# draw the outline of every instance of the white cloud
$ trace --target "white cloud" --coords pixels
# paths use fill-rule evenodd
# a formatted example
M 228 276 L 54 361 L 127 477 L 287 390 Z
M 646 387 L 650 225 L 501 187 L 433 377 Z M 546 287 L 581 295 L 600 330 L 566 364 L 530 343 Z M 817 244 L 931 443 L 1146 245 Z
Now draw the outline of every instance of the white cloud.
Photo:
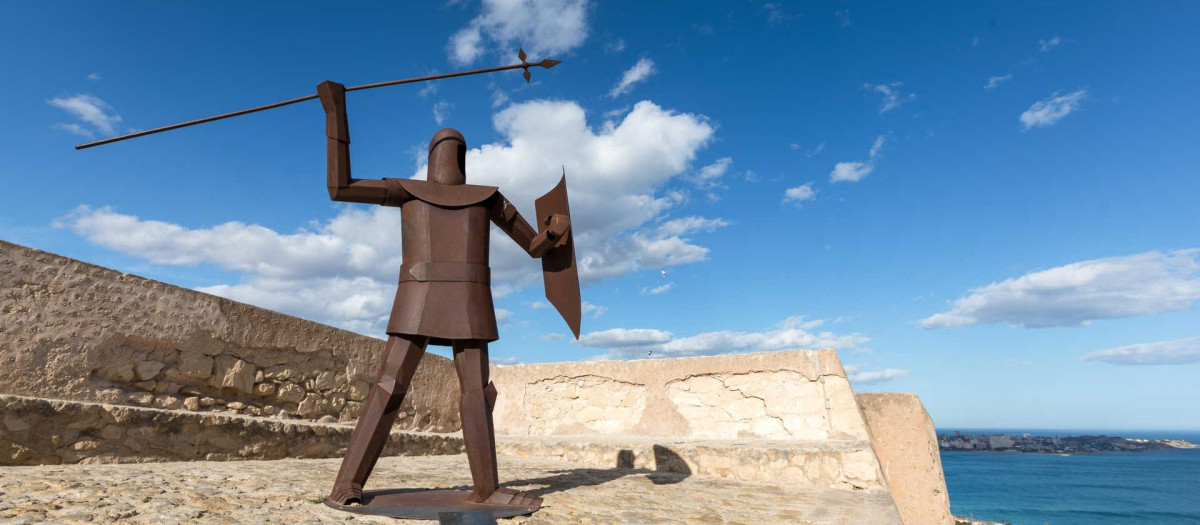
M 68 97 L 51 99 L 46 102 L 53 106 L 64 110 L 81 121 L 91 126 L 102 135 L 112 135 L 122 119 L 109 104 L 99 98 L 89 94 L 80 94 Z M 55 127 L 78 134 L 77 130 L 82 128 L 77 125 L 69 124 Z
M 884 382 L 899 378 L 905 377 L 909 374 L 907 370 L 891 368 L 878 370 L 863 370 L 859 367 L 847 364 L 844 368 L 850 381 L 856 384 L 871 384 Z
M 1036 102 L 1027 110 L 1020 115 L 1019 119 L 1025 130 L 1035 127 L 1044 127 L 1052 125 L 1078 109 L 1082 101 L 1086 99 L 1088 93 L 1085 88 L 1074 92 L 1063 95 L 1054 94 L 1049 98 Z
M 57 123 L 52 126 L 53 128 L 86 138 L 91 139 L 95 138 L 95 134 L 91 131 L 78 124 L 72 123 Z
M 561 340 L 566 338 L 565 334 L 557 333 L 548 333 L 539 335 L 539 339 L 546 341 Z
M 830 179 L 833 182 L 858 182 L 872 172 L 874 168 L 874 162 L 858 162 L 841 162 L 837 163 L 831 172 Z
M 588 0 L 483 0 L 481 13 L 451 37 L 447 47 L 448 54 L 453 63 L 468 64 L 480 59 L 491 49 L 495 50 L 494 54 L 509 58 L 517 47 L 522 45 L 532 59 L 539 60 L 548 56 L 569 51 L 581 45 L 587 38 L 589 31 L 587 16 L 589 7 Z
M 593 304 L 587 301 L 582 301 L 581 310 L 582 314 L 594 319 L 602 316 L 607 311 L 607 307 Z
M 785 12 L 781 3 L 772 3 L 768 2 L 763 4 L 763 8 L 767 11 L 768 21 L 770 25 L 775 25 L 791 18 L 792 17 Z
M 538 300 L 531 303 L 530 306 L 531 309 L 542 309 L 547 308 L 551 306 L 548 302 L 539 300 Z
M 669 282 L 667 283 L 653 288 L 647 287 L 643 287 L 640 292 L 643 295 L 656 295 L 664 293 L 670 290 L 673 286 L 674 282 Z
M 1187 310 L 1200 296 L 1200 264 L 1197 260 L 1199 249 L 1164 252 L 1155 251 L 1126 256 L 1089 260 L 1031 273 L 971 290 L 970 294 L 956 300 L 948 311 L 936 314 L 919 322 L 926 329 L 1000 323 L 1027 327 L 1078 326 L 1097 320 L 1156 314 L 1161 312 Z
M 656 235 L 663 237 L 670 237 L 686 235 L 697 232 L 712 232 L 719 228 L 724 227 L 730 224 L 722 218 L 710 219 L 698 216 L 688 216 L 663 222 L 656 228 Z
M 887 141 L 887 135 L 881 135 L 877 137 L 869 151 L 869 157 L 872 161 L 879 157 L 880 152 L 883 146 Z
M 612 40 L 605 44 L 605 51 L 611 53 L 618 53 L 622 51 L 626 48 L 626 42 L 622 39 L 619 38 Z
M 845 28 L 850 26 L 852 22 L 848 10 L 835 10 L 835 16 L 838 20 L 841 27 Z
M 603 119 L 609 120 L 617 118 L 622 116 L 630 110 L 630 106 L 623 106 L 621 107 L 612 109 L 612 110 L 605 111 L 602 115 Z
M 492 107 L 497 108 L 506 104 L 509 100 L 508 95 L 503 91 L 499 89 L 494 89 L 492 93 Z
M 883 146 L 888 140 L 886 135 L 880 135 L 875 140 L 869 152 L 869 160 L 865 162 L 860 161 L 840 162 L 836 164 L 830 175 L 831 182 L 859 182 L 874 170 L 876 160 L 880 157 L 880 153 Z
M 783 203 L 788 203 L 799 206 L 806 201 L 814 200 L 816 195 L 816 191 L 812 189 L 812 181 L 803 185 L 785 190 L 784 194 Z
M 636 62 L 631 68 L 625 71 L 620 81 L 610 90 L 609 95 L 612 98 L 628 93 L 633 89 L 634 85 L 643 81 L 656 72 L 654 63 L 651 59 L 643 57 Z
M 439 81 L 433 81 L 429 82 L 425 82 L 422 88 L 418 92 L 418 97 L 425 98 L 438 92 L 439 85 Z M 436 72 L 433 72 L 429 74 L 436 74 Z
M 1095 361 L 1118 365 L 1172 365 L 1200 363 L 1200 336 L 1178 340 L 1149 343 L 1136 344 L 1098 351 L 1087 354 L 1082 359 L 1086 361 Z
M 604 348 L 640 347 L 665 343 L 672 339 L 672 333 L 651 329 L 619 329 L 619 328 L 582 334 L 578 341 L 578 344 L 591 347 Z
M 495 308 L 495 314 L 498 324 L 502 325 L 507 325 L 512 318 L 512 312 L 506 309 L 500 308 Z
M 721 182 L 722 179 L 732 165 L 733 160 L 729 157 L 724 157 L 718 159 L 712 163 L 703 167 L 693 175 L 688 178 L 696 187 L 707 192 L 710 199 L 715 200 L 719 198 L 715 191 L 725 187 Z
M 432 114 L 437 125 L 441 126 L 449 115 L 450 110 L 453 108 L 453 104 L 443 101 L 439 101 L 432 106 Z
M 1059 36 L 1055 36 L 1049 39 L 1039 40 L 1039 47 L 1041 52 L 1046 52 L 1053 48 L 1061 43 L 1061 39 Z
M 581 277 L 585 282 L 621 275 L 642 267 L 658 267 L 696 262 L 706 259 L 708 250 L 668 231 L 658 231 L 650 225 L 679 202 L 671 196 L 655 195 L 667 181 L 685 172 L 698 151 L 710 142 L 714 129 L 703 116 L 673 113 L 647 101 L 638 102 L 620 122 L 604 122 L 598 130 L 588 127 L 584 110 L 575 103 L 560 101 L 534 101 L 510 106 L 494 116 L 494 125 L 505 140 L 467 151 L 468 182 L 498 186 L 527 216 L 532 213 L 534 199 L 556 184 L 565 164 L 570 191 Z M 536 266 L 513 243 L 502 243 L 493 250 L 493 278 L 504 276 L 515 282 L 531 283 L 537 275 Z
M 1007 74 L 1002 76 L 996 76 L 990 77 L 988 81 L 983 88 L 988 91 L 997 87 L 1001 84 L 1011 79 L 1013 75 L 1011 74 Z
M 722 354 L 791 349 L 813 349 L 820 348 L 851 349 L 861 348 L 870 339 L 860 334 L 838 335 L 828 331 L 811 332 L 821 325 L 822 320 L 804 321 L 802 317 L 792 317 L 762 332 L 714 331 L 676 339 L 672 333 L 654 329 L 627 329 L 619 328 L 585 334 L 578 341 L 579 345 L 608 350 L 607 357 L 621 359 L 643 356 L 648 352 L 660 357 L 673 357 Z
M 102 79 L 101 75 L 97 73 L 93 72 L 93 73 L 88 74 L 86 78 L 91 81 L 98 81 Z
M 893 82 L 889 84 L 878 84 L 864 83 L 863 88 L 877 93 L 882 96 L 879 113 L 882 114 L 897 108 L 907 102 L 916 100 L 917 96 L 911 93 L 903 93 L 900 88 L 904 85 L 900 82 Z
M 554 186 L 566 164 L 581 280 L 587 283 L 649 267 L 655 269 L 705 260 L 708 250 L 688 237 L 728 224 L 720 218 L 685 217 L 668 220 L 667 213 L 680 202 L 678 196 L 657 194 L 668 181 L 685 173 L 697 152 L 712 139 L 713 130 L 704 117 L 668 111 L 648 101 L 639 102 L 623 120 L 594 129 L 587 125 L 584 110 L 573 102 L 535 101 L 509 106 L 493 119 L 502 140 L 467 151 L 468 181 L 474 184 L 495 185 L 529 218 L 534 214 L 533 200 Z M 109 208 L 80 207 L 55 223 L 105 247 L 167 266 L 209 264 L 241 274 L 240 282 L 207 287 L 203 291 L 377 336 L 389 312 L 401 255 L 399 209 L 347 204 L 332 219 L 286 234 L 257 225 L 230 221 L 201 229 L 121 214 Z M 540 281 L 540 265 L 497 231 L 492 246 L 493 287 L 497 296 Z M 584 311 L 595 318 L 605 312 L 602 306 L 584 304 Z

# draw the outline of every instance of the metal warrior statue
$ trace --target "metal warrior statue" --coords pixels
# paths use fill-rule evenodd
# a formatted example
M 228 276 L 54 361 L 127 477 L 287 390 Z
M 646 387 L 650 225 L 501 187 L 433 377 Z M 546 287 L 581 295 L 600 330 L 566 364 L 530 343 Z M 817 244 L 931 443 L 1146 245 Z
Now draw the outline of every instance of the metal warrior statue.
M 362 490 L 384 446 L 427 344 L 451 346 L 461 390 L 461 424 L 475 490 L 466 499 L 473 503 L 538 508 L 541 498 L 499 487 L 492 416 L 497 390 L 488 377 L 488 343 L 499 339 L 490 286 L 489 253 L 489 222 L 495 224 L 535 259 L 556 251 L 559 257 L 569 257 L 574 268 L 564 180 L 538 203 L 538 232 L 495 187 L 466 184 L 466 141 L 458 131 L 447 128 L 436 132 L 429 144 L 427 180 L 399 179 L 361 180 L 350 177 L 349 140 L 343 85 L 327 81 L 317 87 L 326 114 L 328 189 L 333 200 L 401 207 L 403 260 L 394 305 L 386 330 L 389 337 L 376 382 L 366 400 L 330 497 L 331 502 L 343 505 L 364 500 Z M 546 289 L 549 297 L 566 294 L 579 310 L 577 277 L 573 289 Z M 578 316 L 568 320 L 578 335 Z
M 531 513 L 539 508 L 542 498 L 499 486 L 492 412 L 498 391 L 489 380 L 488 343 L 499 339 L 490 285 L 489 252 L 489 222 L 498 226 L 531 256 L 542 260 L 546 294 L 578 338 L 581 308 L 565 176 L 554 189 L 536 201 L 536 230 L 495 187 L 466 184 L 466 141 L 458 131 L 447 128 L 436 132 L 429 144 L 427 180 L 399 179 L 355 179 L 351 177 L 345 95 L 347 91 L 520 68 L 528 82 L 530 66 L 554 67 L 556 60 L 528 63 L 523 51 L 519 53 L 521 64 L 350 87 L 329 81 L 322 82 L 314 95 L 78 145 L 81 149 L 319 98 L 326 113 L 327 159 L 327 186 L 331 200 L 392 206 L 401 208 L 402 262 L 394 305 L 386 331 L 389 336 L 375 383 L 367 397 L 327 503 L 339 509 L 398 517 L 437 519 L 438 512 L 484 510 L 499 518 Z M 473 491 L 362 491 L 383 449 L 418 365 L 428 344 L 451 346 L 461 391 L 460 408 L 463 435 L 473 483 Z

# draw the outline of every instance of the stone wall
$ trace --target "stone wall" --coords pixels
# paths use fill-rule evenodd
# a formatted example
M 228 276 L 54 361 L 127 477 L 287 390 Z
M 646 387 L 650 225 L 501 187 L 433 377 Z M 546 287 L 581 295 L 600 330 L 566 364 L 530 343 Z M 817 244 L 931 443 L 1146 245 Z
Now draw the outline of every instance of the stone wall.
M 318 421 L 354 421 L 375 373 L 383 341 L 244 304 L 0 241 L 0 393 L 28 396 L 202 412 L 217 411 L 247 415 Z M 404 402 L 398 428 L 446 432 L 458 430 L 458 385 L 451 361 L 429 353 L 419 367 L 412 392 Z
M 868 432 L 839 359 L 833 349 L 814 351 L 797 351 L 656 360 L 587 362 L 494 366 L 491 373 L 499 393 L 494 416 L 498 434 L 538 436 L 649 436 L 704 439 L 869 440 Z
M 258 308 L 0 241 L 0 464 L 338 457 L 342 452 L 376 369 L 383 341 Z M 494 416 L 501 454 L 557 458 L 590 467 L 648 469 L 745 481 L 765 480 L 859 492 L 892 492 L 906 523 L 951 523 L 932 422 L 914 395 L 854 395 L 834 350 L 798 351 L 673 359 L 492 366 L 491 374 L 499 392 Z M 428 353 L 419 367 L 386 454 L 442 454 L 460 451 L 457 377 L 450 360 Z
M 886 481 L 905 524 L 912 525 L 953 525 L 955 521 L 950 511 L 947 491 L 941 463 L 935 428 L 932 420 L 915 394 L 902 393 L 855 394 L 869 428 L 875 453 L 879 460 Z
M 37 465 L 41 464 L 260 459 L 340 457 L 344 454 L 352 428 L 348 425 L 269 419 L 224 414 L 155 409 L 0 395 L 0 465 Z M 462 440 L 454 435 L 411 432 L 393 430 L 384 451 L 385 455 L 435 455 L 460 453 L 463 449 Z

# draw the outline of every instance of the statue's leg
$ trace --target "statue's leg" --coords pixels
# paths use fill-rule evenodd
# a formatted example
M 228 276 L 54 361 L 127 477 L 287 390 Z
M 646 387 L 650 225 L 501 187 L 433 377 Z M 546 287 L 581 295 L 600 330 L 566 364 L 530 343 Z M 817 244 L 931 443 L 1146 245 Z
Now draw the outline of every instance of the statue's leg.
M 497 392 L 493 384 L 489 382 L 487 342 L 474 340 L 465 340 L 453 342 L 454 361 L 462 393 L 460 406 L 463 434 L 474 487 L 469 501 L 500 505 L 529 506 L 540 506 L 542 498 L 514 490 L 499 488 L 495 441 L 492 414 Z
M 425 351 L 427 340 L 424 336 L 390 336 L 384 352 L 377 379 L 367 397 L 354 430 L 330 497 L 333 502 L 341 504 L 361 503 L 362 489 L 386 443 L 418 364 Z

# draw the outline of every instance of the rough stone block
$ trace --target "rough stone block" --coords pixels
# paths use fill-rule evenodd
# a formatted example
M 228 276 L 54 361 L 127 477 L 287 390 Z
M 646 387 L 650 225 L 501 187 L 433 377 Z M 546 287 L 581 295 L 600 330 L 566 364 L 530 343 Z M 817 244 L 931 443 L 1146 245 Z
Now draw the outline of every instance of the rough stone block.
M 180 374 L 186 377 L 198 379 L 208 379 L 213 374 L 214 359 L 198 351 L 184 351 L 181 355 L 178 367 Z
M 253 391 L 255 375 L 257 371 L 255 367 L 245 361 L 229 355 L 221 355 L 215 359 L 215 372 L 213 376 L 213 386 L 232 389 L 237 392 L 250 395 Z
M 165 364 L 157 361 L 138 361 L 136 364 L 134 369 L 136 377 L 140 380 L 145 381 L 154 378 L 164 368 Z
M 950 508 L 933 422 L 916 395 L 899 393 L 855 394 L 870 432 L 874 450 L 887 483 L 905 524 L 910 525 L 953 525 L 954 521 Z

